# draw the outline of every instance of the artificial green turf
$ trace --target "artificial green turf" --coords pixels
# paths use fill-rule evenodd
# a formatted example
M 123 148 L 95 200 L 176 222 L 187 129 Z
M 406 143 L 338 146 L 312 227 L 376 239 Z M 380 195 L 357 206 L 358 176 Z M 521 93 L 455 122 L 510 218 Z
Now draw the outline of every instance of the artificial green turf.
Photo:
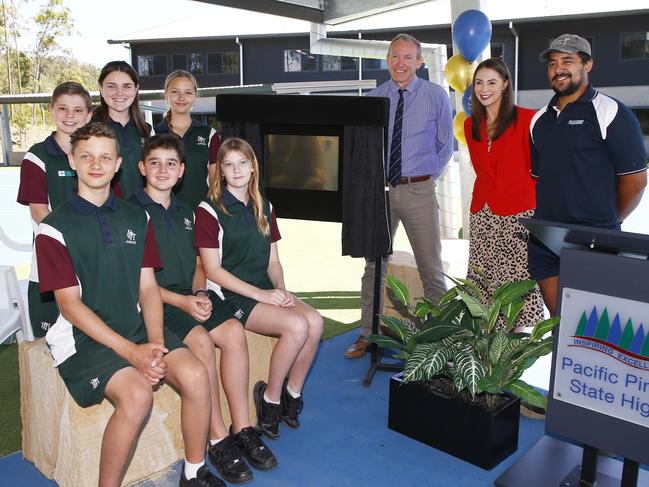
M 319 310 L 344 309 L 360 309 L 360 293 L 356 291 L 351 292 L 347 291 L 333 291 L 331 292 L 299 292 L 295 295 L 311 306 Z M 325 316 L 324 319 L 323 341 L 333 337 L 347 332 L 360 326 L 360 319 L 350 323 L 340 322 Z
M 17 344 L 0 345 L 0 457 L 21 450 L 21 426 Z M 306 303 L 319 310 L 344 309 L 360 309 L 360 292 L 303 292 L 295 294 Z M 349 323 L 345 323 L 326 317 L 324 323 L 323 340 L 345 333 L 359 326 L 359 320 Z
M 17 344 L 8 345 L 0 345 L 0 457 L 14 452 L 20 450 L 21 446 L 21 433 L 20 400 Z

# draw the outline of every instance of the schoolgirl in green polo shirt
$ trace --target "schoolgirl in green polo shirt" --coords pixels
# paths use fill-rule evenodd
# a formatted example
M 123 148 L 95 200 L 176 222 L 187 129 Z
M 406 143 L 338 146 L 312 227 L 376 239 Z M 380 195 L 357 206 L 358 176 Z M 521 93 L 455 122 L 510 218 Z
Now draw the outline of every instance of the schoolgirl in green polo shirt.
M 212 291 L 207 291 L 204 272 L 194 245 L 194 215 L 191 207 L 171 192 L 186 170 L 182 142 L 175 134 L 154 135 L 143 146 L 143 159 L 138 165 L 147 182 L 145 188 L 137 191 L 128 201 L 144 208 L 150 216 L 163 266 L 156 274 L 164 306 L 164 325 L 178 336 L 201 361 L 207 370 L 211 387 L 211 410 L 209 458 L 227 482 L 240 483 L 252 480 L 253 475 L 242 455 L 246 457 L 251 465 L 261 470 L 270 470 L 278 464 L 270 449 L 260 439 L 259 434 L 250 424 L 248 405 L 248 355 L 243 327 L 233 316 L 234 309 Z M 221 350 L 221 375 L 228 400 L 232 421 L 231 435 L 224 423 L 219 398 L 214 344 Z
M 68 154 L 71 149 L 70 136 L 78 128 L 86 124 L 90 120 L 91 99 L 87 90 L 77 82 L 63 82 L 54 89 L 50 106 L 52 118 L 56 127 L 55 131 L 43 141 L 31 147 L 24 157 L 21 165 L 20 182 L 17 199 L 18 203 L 29 206 L 33 230 L 37 232 L 38 224 L 55 208 L 64 202 L 71 191 L 77 188 L 77 174 L 69 167 Z M 36 259 L 36 253 L 34 249 L 28 287 L 28 302 L 30 321 L 35 339 L 43 337 L 58 318 L 59 312 L 52 292 L 40 293 Z
M 139 80 L 136 72 L 129 64 L 123 61 L 111 61 L 102 68 L 98 80 L 100 95 L 100 106 L 93 112 L 92 122 L 100 122 L 109 126 L 116 135 L 120 146 L 120 155 L 123 161 L 118 175 L 114 184 L 118 195 L 125 199 L 131 196 L 137 188 L 143 187 L 144 183 L 138 168 L 138 163 L 141 159 L 141 153 L 142 145 L 152 133 L 151 126 L 146 123 L 139 107 L 139 98 L 138 94 Z
M 176 70 L 168 75 L 165 81 L 164 90 L 169 109 L 162 122 L 155 126 L 155 133 L 173 133 L 182 138 L 185 151 L 185 171 L 182 177 L 174 189 L 174 193 L 195 209 L 202 200 L 206 197 L 208 188 L 208 178 L 212 181 L 215 169 L 216 156 L 220 145 L 221 139 L 213 128 L 196 120 L 191 117 L 191 112 L 197 97 L 198 86 L 195 78 L 191 73 L 181 70 Z
M 287 426 L 294 428 L 300 425 L 298 417 L 303 405 L 301 392 L 307 374 L 318 347 L 323 325 L 322 315 L 286 290 L 276 242 L 280 237 L 272 206 L 261 194 L 259 187 L 259 165 L 250 144 L 241 139 L 232 138 L 223 142 L 217 155 L 216 172 L 207 199 L 200 204 L 196 212 L 196 242 L 208 280 L 208 287 L 223 293 L 228 301 L 235 306 L 235 315 L 248 329 L 257 333 L 280 337 L 271 359 L 268 383 L 261 381 L 256 384 L 253 391 L 257 412 L 257 427 L 268 437 L 275 440 L 279 435 L 279 424 L 282 419 Z

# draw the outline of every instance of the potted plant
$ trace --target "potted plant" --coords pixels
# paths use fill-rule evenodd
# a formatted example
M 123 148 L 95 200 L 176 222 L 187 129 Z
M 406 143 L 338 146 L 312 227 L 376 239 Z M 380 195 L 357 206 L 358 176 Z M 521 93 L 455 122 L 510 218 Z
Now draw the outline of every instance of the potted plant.
M 473 281 L 465 279 L 452 279 L 455 284 L 436 305 L 423 297 L 410 306 L 409 291 L 402 282 L 389 275 L 388 284 L 398 301 L 408 308 L 412 320 L 404 320 L 383 316 L 382 321 L 396 334 L 396 339 L 381 335 L 369 336 L 370 340 L 382 347 L 397 350 L 396 357 L 405 360 L 403 372 L 391 378 L 388 427 L 483 468 L 490 469 L 517 449 L 520 399 L 545 409 L 545 397 L 520 378 L 538 358 L 552 351 L 552 336 L 546 336 L 558 322 L 557 317 L 542 321 L 535 325 L 530 333 L 515 333 L 514 329 L 523 306 L 523 298 L 536 284 L 530 280 L 513 282 L 502 285 L 490 296 L 485 296 Z

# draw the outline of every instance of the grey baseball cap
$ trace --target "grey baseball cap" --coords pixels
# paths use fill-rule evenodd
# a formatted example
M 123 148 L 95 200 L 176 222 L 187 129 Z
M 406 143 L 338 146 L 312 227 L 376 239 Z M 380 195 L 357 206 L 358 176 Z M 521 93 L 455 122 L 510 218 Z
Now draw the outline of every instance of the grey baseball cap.
M 581 52 L 591 56 L 591 46 L 587 40 L 577 35 L 571 34 L 563 34 L 552 41 L 549 48 L 540 53 L 539 58 L 540 62 L 546 62 L 548 58 L 549 53 L 554 52 L 574 53 Z

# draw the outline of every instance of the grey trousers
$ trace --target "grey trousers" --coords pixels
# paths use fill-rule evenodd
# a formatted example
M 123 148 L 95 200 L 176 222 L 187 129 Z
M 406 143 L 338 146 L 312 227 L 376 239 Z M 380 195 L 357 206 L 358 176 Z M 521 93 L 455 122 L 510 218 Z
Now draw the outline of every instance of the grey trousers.
M 435 189 L 435 180 L 432 178 L 425 181 L 398 185 L 389 189 L 391 233 L 393 239 L 400 222 L 403 222 L 404 227 L 414 254 L 418 269 L 423 285 L 425 296 L 436 303 L 447 290 L 441 256 L 441 245 L 439 215 L 439 209 Z M 373 306 L 375 261 L 366 261 L 361 288 L 361 336 L 368 336 L 371 332 Z M 385 261 L 381 273 L 381 290 L 385 286 L 386 265 Z M 383 292 L 379 297 L 382 310 Z

